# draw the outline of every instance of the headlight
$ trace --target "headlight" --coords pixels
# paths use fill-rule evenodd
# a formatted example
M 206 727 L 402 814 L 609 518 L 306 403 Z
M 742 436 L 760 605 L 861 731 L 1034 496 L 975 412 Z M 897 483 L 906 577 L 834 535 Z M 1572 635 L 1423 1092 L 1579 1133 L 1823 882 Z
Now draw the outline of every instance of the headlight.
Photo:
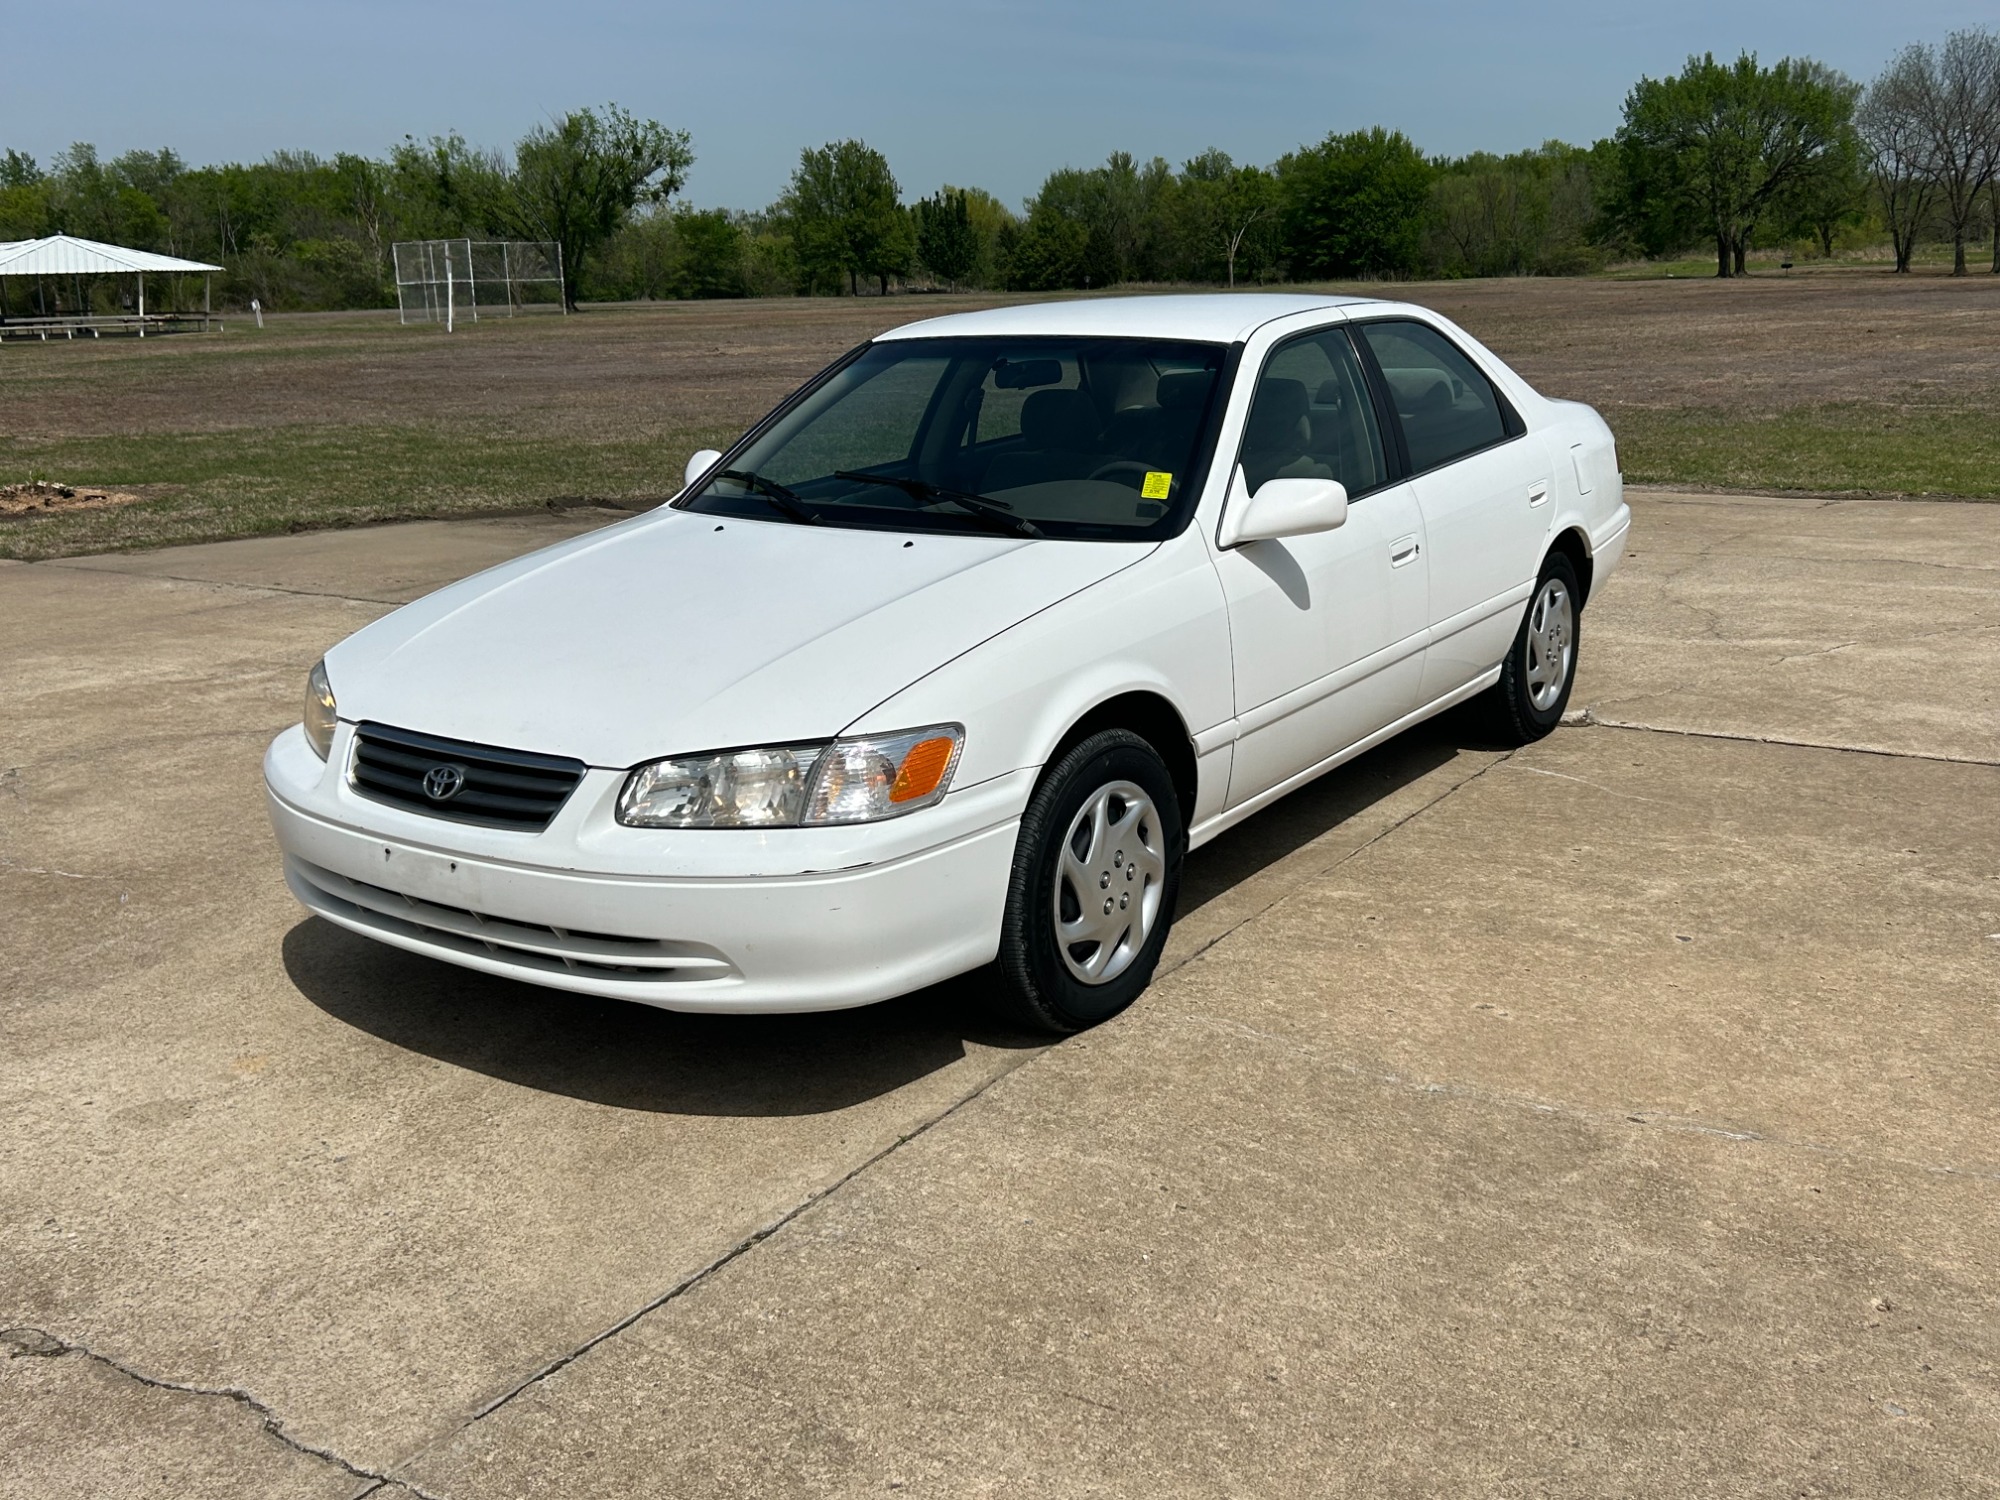
M 620 795 L 616 817 L 623 824 L 645 827 L 768 827 L 797 825 L 805 808 L 810 777 L 823 745 L 752 749 L 664 760 L 641 766 L 631 773 Z
M 617 820 L 627 826 L 696 828 L 785 827 L 866 822 L 897 816 L 935 804 L 946 792 L 962 744 L 963 730 L 953 725 L 811 745 L 765 747 L 662 760 L 636 768 L 629 776 L 618 801 Z
M 307 682 L 302 720 L 306 738 L 323 761 L 329 756 L 337 721 L 337 705 L 322 660 L 311 669 Z

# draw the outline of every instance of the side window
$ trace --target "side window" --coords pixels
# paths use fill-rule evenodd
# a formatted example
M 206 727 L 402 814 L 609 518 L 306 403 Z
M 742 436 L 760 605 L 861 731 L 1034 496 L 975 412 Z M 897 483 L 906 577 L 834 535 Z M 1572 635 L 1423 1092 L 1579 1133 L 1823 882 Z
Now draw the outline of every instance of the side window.
M 1420 473 L 1501 441 L 1508 433 L 1499 396 L 1483 373 L 1443 335 L 1422 323 L 1384 320 L 1360 325 L 1386 381 L 1391 401 L 1400 421 L 1412 471 Z
M 1382 439 L 1357 356 L 1344 330 L 1332 329 L 1304 335 L 1279 346 L 1269 358 L 1259 379 L 1244 436 L 1240 460 L 1251 492 L 1275 477 L 1318 477 L 1339 480 L 1354 497 L 1383 485 L 1387 475 Z

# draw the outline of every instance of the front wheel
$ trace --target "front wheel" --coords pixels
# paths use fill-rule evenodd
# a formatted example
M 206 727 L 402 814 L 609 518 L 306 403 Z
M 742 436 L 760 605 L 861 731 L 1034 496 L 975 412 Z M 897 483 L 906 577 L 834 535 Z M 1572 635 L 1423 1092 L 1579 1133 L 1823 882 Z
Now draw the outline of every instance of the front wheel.
M 1050 1034 L 1069 1034 L 1105 1020 L 1128 1007 L 1149 984 L 1172 923 L 1186 838 L 1171 777 L 1154 748 L 1136 733 L 1111 729 L 1092 736 L 1064 755 L 1043 780 L 1023 816 L 1006 906 L 998 964 L 1007 1007 L 1015 1019 Z
M 1526 744 L 1546 736 L 1560 721 L 1567 705 L 1575 675 L 1580 637 L 1580 590 L 1574 568 L 1568 556 L 1556 551 L 1546 559 L 1513 644 L 1491 695 L 1496 730 L 1511 744 Z

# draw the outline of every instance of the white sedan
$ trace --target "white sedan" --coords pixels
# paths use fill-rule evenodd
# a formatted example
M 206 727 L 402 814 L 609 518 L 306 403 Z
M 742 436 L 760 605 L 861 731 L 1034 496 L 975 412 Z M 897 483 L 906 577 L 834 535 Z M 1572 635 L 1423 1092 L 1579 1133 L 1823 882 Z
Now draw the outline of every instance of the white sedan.
M 1147 986 L 1169 931 L 1184 855 L 1285 794 L 1426 717 L 1482 693 L 1502 734 L 1527 742 L 1560 721 L 1576 667 L 1580 611 L 1621 556 L 1629 523 L 1611 432 L 1590 407 L 1546 398 L 1448 320 L 1417 306 L 1350 298 L 1218 295 L 1089 300 L 945 316 L 889 332 L 838 360 L 723 453 L 696 454 L 680 496 L 652 513 L 511 562 L 396 611 L 334 647 L 310 675 L 304 718 L 267 752 L 268 803 L 292 891 L 315 914 L 369 938 L 495 975 L 687 1011 L 809 1010 L 867 1004 L 991 964 L 1024 1021 L 1065 1033 L 1115 1015 Z

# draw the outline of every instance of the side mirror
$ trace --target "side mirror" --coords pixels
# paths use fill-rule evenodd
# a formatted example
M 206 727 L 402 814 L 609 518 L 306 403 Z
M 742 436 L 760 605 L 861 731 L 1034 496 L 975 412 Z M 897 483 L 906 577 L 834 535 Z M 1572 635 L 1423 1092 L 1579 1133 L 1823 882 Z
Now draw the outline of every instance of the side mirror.
M 695 452 L 688 460 L 684 472 L 684 487 L 691 486 L 709 470 L 722 456 L 719 450 L 706 449 Z
M 1311 478 L 1277 478 L 1266 481 L 1253 495 L 1248 494 L 1240 467 L 1231 488 L 1218 543 L 1226 549 L 1250 542 L 1325 532 L 1342 526 L 1347 518 L 1348 497 L 1343 485 L 1334 480 Z

